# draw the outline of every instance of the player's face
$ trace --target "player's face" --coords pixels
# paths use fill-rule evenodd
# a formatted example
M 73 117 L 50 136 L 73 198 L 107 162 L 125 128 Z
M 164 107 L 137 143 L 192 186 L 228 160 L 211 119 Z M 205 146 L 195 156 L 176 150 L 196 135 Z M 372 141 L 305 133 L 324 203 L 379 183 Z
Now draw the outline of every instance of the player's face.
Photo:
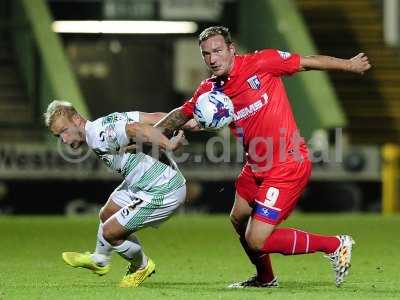
M 235 52 L 235 48 L 232 43 L 228 45 L 225 41 L 222 35 L 215 35 L 200 43 L 200 47 L 203 58 L 204 61 L 214 76 L 219 76 L 228 75 L 231 70 L 233 66 L 234 56 Z
M 85 141 L 84 136 L 82 132 L 80 132 L 79 127 L 75 121 L 63 116 L 59 116 L 53 123 L 50 129 L 53 134 L 61 139 L 62 143 L 67 144 L 72 148 L 75 149 L 79 148 L 83 143 Z

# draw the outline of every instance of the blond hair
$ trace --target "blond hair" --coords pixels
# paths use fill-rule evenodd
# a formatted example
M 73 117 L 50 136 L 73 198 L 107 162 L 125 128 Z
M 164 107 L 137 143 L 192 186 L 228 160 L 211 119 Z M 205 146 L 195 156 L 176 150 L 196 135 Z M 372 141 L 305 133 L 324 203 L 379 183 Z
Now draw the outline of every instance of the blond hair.
M 47 110 L 43 115 L 45 123 L 46 126 L 50 128 L 57 117 L 63 116 L 68 117 L 66 118 L 71 119 L 77 112 L 76 110 L 70 102 L 66 101 L 54 100 L 48 105 Z

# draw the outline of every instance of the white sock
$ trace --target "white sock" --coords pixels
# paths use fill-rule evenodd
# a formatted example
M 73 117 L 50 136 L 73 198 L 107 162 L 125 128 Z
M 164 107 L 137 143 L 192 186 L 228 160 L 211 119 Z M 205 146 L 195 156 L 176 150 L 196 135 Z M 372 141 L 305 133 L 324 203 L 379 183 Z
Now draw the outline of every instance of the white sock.
M 129 240 L 125 240 L 121 245 L 113 247 L 114 250 L 121 256 L 125 259 L 131 262 L 133 269 L 139 269 L 144 268 L 147 264 L 147 257 L 142 250 L 142 249 L 141 245 L 138 239 L 133 235 L 131 235 L 130 237 L 129 235 Z
M 97 236 L 96 247 L 95 251 L 91 256 L 94 261 L 100 266 L 104 266 L 108 264 L 111 258 L 112 251 L 113 249 L 111 245 L 104 239 L 103 234 L 103 225 L 100 221 Z

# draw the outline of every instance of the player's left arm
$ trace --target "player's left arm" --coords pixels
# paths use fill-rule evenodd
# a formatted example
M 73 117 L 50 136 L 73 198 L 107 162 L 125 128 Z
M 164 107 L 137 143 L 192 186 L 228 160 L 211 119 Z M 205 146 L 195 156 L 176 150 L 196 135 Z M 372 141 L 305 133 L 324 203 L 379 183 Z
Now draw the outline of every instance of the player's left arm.
M 356 73 L 361 75 L 365 72 L 371 68 L 368 57 L 364 53 L 360 53 L 355 56 L 349 59 L 343 59 L 330 56 L 319 55 L 301 56 L 300 59 L 300 67 L 299 71 L 318 70 L 335 70 L 346 71 Z

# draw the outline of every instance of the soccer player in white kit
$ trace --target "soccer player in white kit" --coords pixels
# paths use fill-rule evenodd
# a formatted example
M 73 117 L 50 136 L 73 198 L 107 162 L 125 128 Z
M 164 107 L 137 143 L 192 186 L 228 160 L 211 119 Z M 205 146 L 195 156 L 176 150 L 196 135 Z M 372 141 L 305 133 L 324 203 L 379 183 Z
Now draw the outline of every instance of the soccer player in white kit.
M 141 152 L 133 153 L 125 152 L 126 147 L 134 143 L 149 143 L 163 150 L 172 151 L 180 146 L 184 137 L 182 130 L 174 137 L 169 139 L 152 126 L 162 117 L 156 113 L 131 112 L 113 113 L 92 121 L 84 119 L 69 102 L 56 100 L 50 103 L 44 116 L 46 125 L 52 133 L 74 149 L 78 148 L 85 142 L 107 166 L 114 171 L 121 174 L 124 179 L 111 195 L 99 214 L 100 220 L 97 237 L 96 250 L 92 253 L 64 252 L 62 256 L 65 262 L 74 267 L 82 267 L 91 270 L 96 274 L 104 276 L 110 269 L 110 260 L 112 251 L 116 252 L 130 263 L 128 270 L 120 283 L 120 287 L 137 287 L 147 278 L 155 272 L 155 263 L 143 253 L 141 244 L 134 234 L 139 229 L 150 226 L 154 226 L 168 219 L 184 201 L 186 196 L 186 190 L 185 179 L 176 166 L 174 161 L 170 160 L 171 166 Z

